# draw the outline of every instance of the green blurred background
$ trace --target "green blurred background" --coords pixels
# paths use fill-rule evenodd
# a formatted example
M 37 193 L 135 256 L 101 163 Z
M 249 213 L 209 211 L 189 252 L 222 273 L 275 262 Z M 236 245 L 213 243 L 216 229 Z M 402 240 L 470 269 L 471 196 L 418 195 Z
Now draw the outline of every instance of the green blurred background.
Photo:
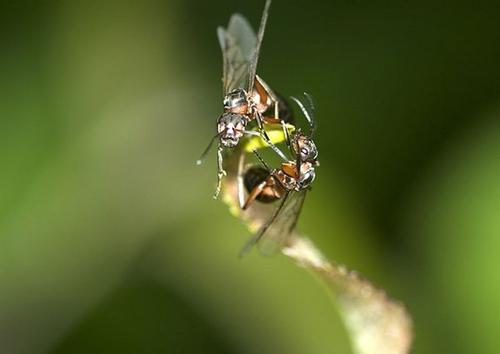
M 232 12 L 242 12 L 256 27 L 265 1 L 220 0 L 214 1 L 137 0 L 127 1 L 2 1 L 0 5 L 0 353 L 350 353 L 347 334 L 324 287 L 283 257 L 262 258 L 255 251 L 241 261 L 236 254 L 250 234 L 220 201 L 211 200 L 216 174 L 215 152 L 201 168 L 194 163 L 212 135 L 221 104 L 221 58 L 214 27 L 225 24 Z M 321 167 L 299 224 L 330 258 L 349 265 L 407 304 L 415 320 L 416 340 L 414 353 L 498 353 L 500 294 L 500 79 L 500 3 L 491 1 L 273 1 L 258 72 L 286 97 L 307 90 L 316 98 Z

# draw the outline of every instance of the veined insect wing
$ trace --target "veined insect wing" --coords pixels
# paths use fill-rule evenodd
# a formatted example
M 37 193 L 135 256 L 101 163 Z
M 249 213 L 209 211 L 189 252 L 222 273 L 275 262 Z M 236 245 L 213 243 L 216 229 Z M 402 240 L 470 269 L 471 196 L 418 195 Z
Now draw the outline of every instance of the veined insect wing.
M 223 75 L 222 79 L 223 85 L 223 92 L 224 96 L 235 89 L 240 88 L 246 89 L 250 64 L 254 53 L 256 42 L 256 36 L 252 28 L 246 19 L 242 15 L 234 14 L 231 17 L 227 28 L 218 27 L 217 32 L 220 46 L 222 51 L 223 61 Z

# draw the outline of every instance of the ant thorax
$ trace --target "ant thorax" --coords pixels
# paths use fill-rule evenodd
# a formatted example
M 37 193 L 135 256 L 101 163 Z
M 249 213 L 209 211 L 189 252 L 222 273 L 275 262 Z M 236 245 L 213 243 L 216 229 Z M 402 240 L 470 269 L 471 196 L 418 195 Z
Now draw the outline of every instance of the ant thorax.
M 302 189 L 308 188 L 315 178 L 315 171 L 313 163 L 309 162 L 303 162 L 300 167 L 300 175 L 298 175 L 295 161 L 289 161 L 282 164 L 282 168 L 276 171 L 275 175 L 280 181 L 287 190 L 294 190 L 298 191 Z
M 235 89 L 227 94 L 224 98 L 223 103 L 225 112 L 235 113 L 244 115 L 248 114 L 249 107 L 248 96 L 247 92 L 243 89 Z
M 284 169 L 279 169 L 281 170 L 276 170 L 273 174 L 279 181 L 282 186 L 288 191 L 297 190 L 298 186 L 297 179 L 287 173 L 286 173 Z
M 224 99 L 223 102 L 225 112 L 237 113 L 245 115 L 251 115 L 257 111 L 261 113 L 265 112 L 272 104 L 269 96 L 262 97 L 255 89 L 249 95 L 245 90 L 240 88 L 241 89 L 236 89 L 227 94 Z
M 307 188 L 313 182 L 316 175 L 313 164 L 309 162 L 303 162 L 300 166 L 300 176 L 297 172 L 297 168 L 294 160 L 281 163 L 281 170 L 276 170 L 274 174 L 285 188 L 290 191 L 293 190 L 298 191 L 302 189 Z
M 217 125 L 217 129 L 221 144 L 225 147 L 233 147 L 237 145 L 240 139 L 244 135 L 247 122 L 247 118 L 241 114 L 228 112 L 221 115 L 218 120 Z

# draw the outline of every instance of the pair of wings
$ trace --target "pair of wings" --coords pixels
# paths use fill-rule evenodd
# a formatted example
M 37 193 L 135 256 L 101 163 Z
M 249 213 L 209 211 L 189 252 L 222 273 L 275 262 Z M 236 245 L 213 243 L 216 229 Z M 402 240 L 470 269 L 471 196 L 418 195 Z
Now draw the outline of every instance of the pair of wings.
M 264 8 L 257 36 L 249 23 L 244 17 L 238 14 L 232 15 L 227 28 L 219 27 L 217 33 L 223 57 L 223 91 L 224 95 L 236 89 L 244 89 L 250 93 L 254 86 L 258 59 L 267 21 L 271 0 L 267 0 Z M 306 195 L 306 190 L 301 191 L 291 191 L 285 194 L 283 198 L 277 202 L 277 207 L 269 216 L 268 220 L 262 220 L 260 228 L 257 232 L 247 243 L 241 251 L 241 255 L 245 254 L 257 243 L 260 250 L 263 254 L 273 254 L 281 249 L 294 230 Z
M 271 0 L 267 0 L 264 9 L 257 37 L 248 22 L 244 17 L 238 14 L 232 15 L 227 28 L 217 27 L 217 33 L 223 56 L 223 96 L 237 88 L 245 89 L 248 93 L 252 91 L 254 84 L 258 59 L 267 21 Z

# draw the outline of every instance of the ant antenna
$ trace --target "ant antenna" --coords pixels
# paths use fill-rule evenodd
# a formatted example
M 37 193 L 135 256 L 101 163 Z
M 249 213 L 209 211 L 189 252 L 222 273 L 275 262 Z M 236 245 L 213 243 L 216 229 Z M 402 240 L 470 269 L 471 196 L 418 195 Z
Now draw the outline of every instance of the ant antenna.
M 305 107 L 304 103 L 295 97 L 291 96 L 290 98 L 298 105 L 305 117 L 309 124 L 310 128 L 310 137 L 312 137 L 315 131 L 316 127 L 316 125 L 314 117 L 315 106 L 311 95 L 310 95 L 306 92 L 304 92 L 304 96 L 307 100 L 308 102 L 309 110 Z
M 213 137 L 212 137 L 208 145 L 201 155 L 199 159 L 196 161 L 196 165 L 200 165 L 204 162 L 203 161 L 210 150 L 215 140 L 219 135 L 220 134 L 217 134 Z

